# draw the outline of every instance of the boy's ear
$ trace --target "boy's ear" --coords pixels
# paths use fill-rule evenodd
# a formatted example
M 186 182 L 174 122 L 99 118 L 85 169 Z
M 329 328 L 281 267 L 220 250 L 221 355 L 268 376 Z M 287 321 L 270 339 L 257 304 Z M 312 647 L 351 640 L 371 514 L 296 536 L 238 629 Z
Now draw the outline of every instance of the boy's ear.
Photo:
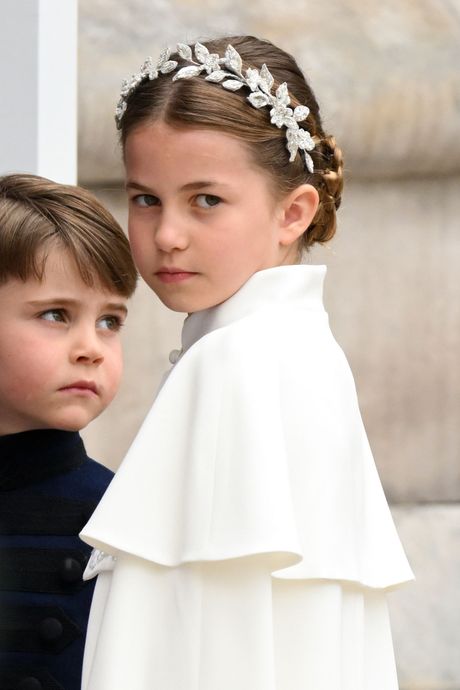
M 280 204 L 280 244 L 287 247 L 297 241 L 310 225 L 316 213 L 319 203 L 319 197 L 317 189 L 309 184 L 303 184 L 296 188 L 283 199 Z

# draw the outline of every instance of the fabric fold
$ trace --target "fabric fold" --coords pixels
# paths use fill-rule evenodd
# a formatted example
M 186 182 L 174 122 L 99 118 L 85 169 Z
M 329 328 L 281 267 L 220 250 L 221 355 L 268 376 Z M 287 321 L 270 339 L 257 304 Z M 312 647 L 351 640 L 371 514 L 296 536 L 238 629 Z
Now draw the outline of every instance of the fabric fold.
M 96 604 L 91 611 L 84 666 L 83 690 L 124 690 L 128 687 L 143 690 L 159 687 L 165 690 L 301 690 L 308 688 L 320 690 L 394 690 L 398 688 L 385 592 L 347 583 L 328 580 L 284 580 L 270 578 L 263 556 L 236 560 L 184 564 L 178 568 L 163 567 L 129 555 L 122 555 L 113 572 L 103 571 L 98 579 L 95 596 Z
M 153 406 L 102 501 L 81 534 L 85 541 L 110 554 L 127 553 L 159 566 L 174 568 L 186 564 L 224 561 L 264 554 L 266 565 L 276 578 L 345 580 L 373 588 L 390 588 L 413 577 L 400 543 L 379 480 L 360 415 L 353 379 L 344 355 L 331 334 L 321 298 L 324 267 L 300 266 L 269 269 L 258 273 L 226 303 L 187 318 L 184 330 L 182 353 L 159 392 Z

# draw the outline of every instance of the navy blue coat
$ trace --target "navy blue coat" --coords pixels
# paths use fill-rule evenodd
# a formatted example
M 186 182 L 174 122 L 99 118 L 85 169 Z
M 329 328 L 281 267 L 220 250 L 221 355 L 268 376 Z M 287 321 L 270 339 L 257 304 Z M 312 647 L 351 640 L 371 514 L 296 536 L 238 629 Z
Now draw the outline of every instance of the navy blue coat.
M 113 476 L 111 471 L 87 457 L 83 443 L 78 433 L 53 430 L 36 430 L 0 437 L 0 690 L 80 690 L 82 661 L 87 623 L 95 581 L 82 582 L 82 574 L 92 550 L 76 536 L 89 518 Z

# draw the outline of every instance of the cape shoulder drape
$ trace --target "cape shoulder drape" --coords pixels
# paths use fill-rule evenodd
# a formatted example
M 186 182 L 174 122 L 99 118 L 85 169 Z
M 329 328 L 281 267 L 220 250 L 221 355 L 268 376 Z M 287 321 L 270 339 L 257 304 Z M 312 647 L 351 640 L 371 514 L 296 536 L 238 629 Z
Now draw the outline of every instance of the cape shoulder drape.
M 184 325 L 182 354 L 168 376 L 117 475 L 81 536 L 84 540 L 116 558 L 115 568 L 102 572 L 91 621 L 85 664 L 85 687 L 92 690 L 161 688 L 175 690 L 311 690 L 392 690 L 397 686 L 383 591 L 412 578 L 383 493 L 360 416 L 353 379 L 343 353 L 332 336 L 322 301 L 323 266 L 288 266 L 258 272 L 226 303 L 188 317 Z M 107 560 L 96 554 L 89 576 L 107 565 Z

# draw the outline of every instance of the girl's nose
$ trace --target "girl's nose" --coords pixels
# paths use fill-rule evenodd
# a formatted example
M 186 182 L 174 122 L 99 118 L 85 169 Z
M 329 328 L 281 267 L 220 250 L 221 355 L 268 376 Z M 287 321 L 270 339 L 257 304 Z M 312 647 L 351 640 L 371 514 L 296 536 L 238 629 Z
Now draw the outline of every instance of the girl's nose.
M 183 219 L 171 213 L 163 213 L 156 226 L 155 231 L 155 241 L 156 245 L 161 251 L 168 252 L 175 250 L 184 250 L 188 245 L 188 232 Z

